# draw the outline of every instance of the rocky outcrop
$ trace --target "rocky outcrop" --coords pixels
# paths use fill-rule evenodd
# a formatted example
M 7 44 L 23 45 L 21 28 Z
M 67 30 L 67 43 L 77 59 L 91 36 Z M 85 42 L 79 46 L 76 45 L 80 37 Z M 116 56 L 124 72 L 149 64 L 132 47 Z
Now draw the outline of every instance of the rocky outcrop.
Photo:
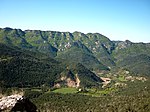
M 70 71 L 68 72 L 66 73 L 68 74 L 64 74 L 67 76 L 63 76 L 59 79 L 61 80 L 55 84 L 54 87 L 58 88 L 65 85 L 65 86 L 70 87 L 74 87 L 78 88 L 80 85 L 80 79 L 79 79 L 77 74 L 73 75 L 75 74 L 71 74 L 73 73 Z
M 24 112 L 22 111 L 31 112 L 36 112 L 37 108 L 30 100 L 20 95 L 16 94 L 15 95 L 5 96 L 0 99 L 0 111 L 21 111 Z
M 103 80 L 102 84 L 103 84 L 102 88 L 103 88 L 109 84 L 110 82 L 111 84 L 111 79 L 109 78 L 101 77 L 102 81 Z
M 3 110 L 14 107 L 18 100 L 22 100 L 24 98 L 20 95 L 13 95 L 9 96 L 3 97 L 0 99 L 0 110 Z

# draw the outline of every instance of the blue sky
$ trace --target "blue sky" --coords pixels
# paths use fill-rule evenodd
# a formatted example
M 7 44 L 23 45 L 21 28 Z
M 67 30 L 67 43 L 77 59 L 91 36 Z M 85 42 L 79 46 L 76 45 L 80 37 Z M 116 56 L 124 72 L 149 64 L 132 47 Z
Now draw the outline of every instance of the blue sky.
M 85 33 L 89 33 L 89 32 L 93 33 L 97 32 L 102 34 L 106 36 L 112 40 L 124 40 L 128 39 L 134 42 L 150 42 L 150 0 L 0 0 L 0 28 L 8 27 L 15 28 L 19 28 L 23 30 L 29 29 L 36 30 L 40 30 L 63 31 L 67 31 L 71 32 L 78 31 Z

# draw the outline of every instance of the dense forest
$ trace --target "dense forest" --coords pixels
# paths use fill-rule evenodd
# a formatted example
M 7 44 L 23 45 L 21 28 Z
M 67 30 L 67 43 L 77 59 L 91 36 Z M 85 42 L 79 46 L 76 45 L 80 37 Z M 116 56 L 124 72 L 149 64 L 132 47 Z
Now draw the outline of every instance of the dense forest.
M 150 83 L 149 81 L 145 82 L 141 82 L 137 81 L 138 82 L 132 82 L 128 83 L 128 87 L 124 88 L 119 88 L 118 91 L 111 92 L 109 93 L 105 92 L 105 94 L 97 94 L 99 95 L 95 96 L 98 92 L 93 91 L 90 93 L 94 96 L 89 95 L 85 95 L 83 94 L 91 91 L 85 91 L 74 93 L 70 93 L 70 92 L 63 94 L 65 93 L 54 93 L 52 89 L 50 92 L 48 92 L 42 93 L 42 92 L 27 90 L 25 95 L 31 99 L 37 106 L 40 111 L 45 111 L 68 112 L 80 112 L 78 111 L 87 112 L 126 112 L 124 111 L 131 112 L 149 112 L 150 110 L 150 103 L 149 105 L 150 99 Z M 102 90 L 98 90 L 96 91 L 100 91 Z

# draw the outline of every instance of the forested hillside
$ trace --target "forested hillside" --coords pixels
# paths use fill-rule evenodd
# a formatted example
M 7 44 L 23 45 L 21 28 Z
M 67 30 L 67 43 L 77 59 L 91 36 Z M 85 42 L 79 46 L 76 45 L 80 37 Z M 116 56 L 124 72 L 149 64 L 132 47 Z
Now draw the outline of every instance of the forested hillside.
M 146 66 L 146 70 L 149 68 L 149 63 L 144 63 L 145 61 L 146 60 L 139 55 L 143 55 L 150 56 L 150 44 L 148 43 L 135 43 L 128 41 L 130 40 L 122 41 L 111 41 L 110 39 L 103 35 L 98 33 L 89 33 L 85 34 L 80 32 L 72 32 L 74 33 L 66 32 L 49 31 L 31 30 L 27 30 L 23 31 L 20 29 L 5 28 L 1 28 L 0 31 L 0 43 L 2 43 L 8 46 L 11 46 L 35 52 L 40 52 L 45 54 L 59 61 L 63 61 L 69 63 L 80 63 L 82 64 L 89 69 L 94 71 L 99 70 L 107 70 L 114 67 L 122 67 L 126 69 L 131 70 L 133 73 L 138 74 L 148 75 L 147 71 L 142 71 L 138 69 L 144 68 L 142 67 Z M 132 59 L 135 57 L 139 62 L 143 62 L 139 64 L 133 64 L 133 63 Z
M 60 80 L 62 78 L 61 74 L 69 68 L 75 78 L 76 74 L 78 74 L 76 78 L 80 77 L 84 81 L 79 85 L 86 86 L 91 86 L 96 85 L 101 82 L 100 78 L 96 78 L 97 76 L 92 72 L 101 73 L 110 71 L 116 69 L 123 69 L 127 70 L 136 75 L 145 75 L 149 76 L 150 62 L 150 43 L 133 43 L 128 40 L 124 41 L 112 41 L 104 35 L 97 33 L 90 33 L 86 34 L 79 32 L 72 32 L 74 33 L 66 32 L 47 31 L 33 30 L 29 30 L 23 31 L 20 29 L 4 28 L 0 28 L 0 64 L 1 62 L 0 71 L 0 80 L 5 82 L 7 86 L 40 86 L 43 84 L 47 84 L 53 86 L 59 82 L 62 84 Z M 68 85 L 67 78 L 63 81 L 63 85 L 64 84 Z M 77 83 L 75 79 L 71 81 Z M 77 86 L 75 83 L 73 86 Z

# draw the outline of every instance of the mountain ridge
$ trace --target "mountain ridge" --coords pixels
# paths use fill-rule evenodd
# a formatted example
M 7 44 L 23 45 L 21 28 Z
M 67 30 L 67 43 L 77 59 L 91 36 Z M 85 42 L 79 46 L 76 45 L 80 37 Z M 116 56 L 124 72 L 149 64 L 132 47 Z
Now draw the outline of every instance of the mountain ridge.
M 22 64 L 23 68 L 19 68 L 24 71 L 28 71 L 28 75 L 31 73 L 35 78 L 38 78 L 40 85 L 47 82 L 54 84 L 56 80 L 60 80 L 58 78 L 61 73 L 66 70 L 67 66 L 69 66 L 70 70 L 73 74 L 74 77 L 77 73 L 83 82 L 81 80 L 81 85 L 86 86 L 88 81 L 90 85 L 97 85 L 102 80 L 95 80 L 95 76 L 92 71 L 98 72 L 107 71 L 111 71 L 111 69 L 126 69 L 130 71 L 134 74 L 140 74 L 149 76 L 150 62 L 149 64 L 150 50 L 150 43 L 134 43 L 128 40 L 124 41 L 112 41 L 107 37 L 101 34 L 97 33 L 89 33 L 85 34 L 81 32 L 76 32 L 78 31 L 72 33 L 68 32 L 47 31 L 33 30 L 27 30 L 23 31 L 20 29 L 4 28 L 0 28 L 0 62 L 2 63 L 3 67 L 8 66 L 7 70 L 3 68 L 0 69 L 5 72 L 0 73 L 2 81 L 7 72 L 10 75 L 14 74 L 15 78 L 17 76 L 8 69 L 11 66 L 15 67 L 14 62 L 18 66 Z M 85 73 L 90 74 L 89 76 L 86 76 L 86 80 L 83 78 L 85 74 L 80 71 L 85 70 Z M 38 85 L 37 81 L 33 82 L 30 80 L 27 85 L 30 85 L 31 83 L 35 83 L 35 85 Z M 41 75 L 45 75 L 48 78 L 40 80 Z M 34 68 L 34 72 L 27 66 L 29 65 Z M 134 58 L 137 59 L 140 64 L 134 62 Z M 15 69 L 15 73 L 17 74 L 19 70 Z M 51 64 L 54 64 L 54 67 L 50 68 Z M 51 80 L 51 76 L 54 77 L 52 83 Z M 29 80 L 28 76 L 24 76 L 25 77 Z M 23 63 L 17 63 L 21 61 Z M 141 58 L 144 56 L 146 58 Z M 8 78 L 6 76 L 5 80 Z M 41 64 L 42 66 L 37 65 Z M 70 67 L 74 66 L 75 68 Z M 57 63 L 61 63 L 60 65 Z M 81 66 L 81 70 L 79 70 Z M 35 71 L 39 71 L 38 73 Z M 58 66 L 58 72 L 57 68 Z M 63 72 L 66 73 L 68 72 Z

